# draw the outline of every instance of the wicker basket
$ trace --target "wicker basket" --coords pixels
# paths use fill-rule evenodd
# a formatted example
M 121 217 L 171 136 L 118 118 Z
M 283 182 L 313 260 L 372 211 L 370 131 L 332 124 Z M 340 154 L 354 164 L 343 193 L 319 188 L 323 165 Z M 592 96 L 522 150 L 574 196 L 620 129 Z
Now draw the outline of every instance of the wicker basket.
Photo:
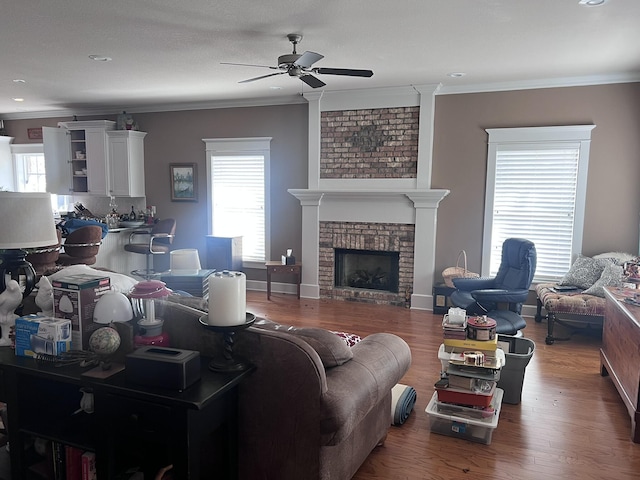
M 452 288 L 455 288 L 453 281 L 454 278 L 478 278 L 479 274 L 472 272 L 467 269 L 467 259 L 466 252 L 467 251 L 463 250 L 459 253 L 455 267 L 449 267 L 443 270 L 442 274 L 444 281 L 445 285 Z M 461 258 L 463 261 L 463 266 L 460 266 Z

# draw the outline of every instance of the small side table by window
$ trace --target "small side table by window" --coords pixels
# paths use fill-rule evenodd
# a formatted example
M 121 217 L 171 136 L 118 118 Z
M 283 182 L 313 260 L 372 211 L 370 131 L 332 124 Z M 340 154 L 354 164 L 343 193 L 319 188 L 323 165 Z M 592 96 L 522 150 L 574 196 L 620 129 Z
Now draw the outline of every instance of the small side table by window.
M 302 264 L 298 263 L 294 265 L 285 265 L 280 262 L 274 261 L 265 262 L 267 273 L 267 299 L 270 300 L 271 292 L 271 284 L 272 274 L 291 274 L 296 275 L 297 291 L 297 297 L 300 298 L 301 272 L 302 268 Z

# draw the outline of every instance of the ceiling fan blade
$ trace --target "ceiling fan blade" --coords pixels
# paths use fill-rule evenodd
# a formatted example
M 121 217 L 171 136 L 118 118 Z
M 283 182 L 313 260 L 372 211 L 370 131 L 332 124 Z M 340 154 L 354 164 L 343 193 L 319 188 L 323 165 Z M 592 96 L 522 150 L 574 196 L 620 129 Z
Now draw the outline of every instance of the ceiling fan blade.
M 306 51 L 295 61 L 294 65 L 296 65 L 305 68 L 309 68 L 313 64 L 323 58 L 324 56 L 314 52 Z
M 314 68 L 313 72 L 320 74 L 342 75 L 345 76 L 370 77 L 373 76 L 373 72 L 370 70 L 344 69 L 334 68 L 324 68 Z
M 263 65 L 251 64 L 236 63 L 226 62 L 220 62 L 220 64 L 225 65 L 243 66 L 256 67 L 266 68 L 273 69 L 278 69 L 278 67 L 272 66 Z
M 309 74 L 305 74 L 298 77 L 302 80 L 302 81 L 308 85 L 313 88 L 317 88 L 325 86 L 326 84 L 320 80 L 313 76 Z
M 283 74 L 288 72 L 275 72 L 277 73 L 272 73 L 265 75 L 248 79 L 237 82 L 239 83 L 247 83 L 255 81 L 274 76 Z

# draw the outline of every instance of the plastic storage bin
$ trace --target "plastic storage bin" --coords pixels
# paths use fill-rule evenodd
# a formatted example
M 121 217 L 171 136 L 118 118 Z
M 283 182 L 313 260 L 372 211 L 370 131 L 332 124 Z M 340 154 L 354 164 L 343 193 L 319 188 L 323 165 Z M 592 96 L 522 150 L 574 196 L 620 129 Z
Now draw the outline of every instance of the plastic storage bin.
M 496 382 L 492 382 L 491 390 L 488 392 L 472 392 L 468 390 L 448 387 L 449 388 L 440 388 L 436 387 L 437 400 L 441 402 L 484 408 L 488 407 L 491 403 L 494 397 L 496 389 Z
M 434 433 L 467 440 L 488 445 L 491 443 L 492 435 L 498 423 L 503 393 L 502 389 L 496 389 L 494 399 L 492 403 L 495 407 L 495 414 L 490 417 L 482 419 L 472 419 L 438 412 L 439 407 L 437 399 L 437 393 L 434 393 L 426 409 L 430 425 L 430 431 Z
M 505 353 L 506 362 L 501 371 L 501 375 L 497 386 L 504 391 L 503 402 L 510 404 L 519 404 L 521 400 L 525 371 L 528 364 L 535 350 L 535 343 L 531 340 L 526 338 L 498 335 L 499 344 L 502 345 Z

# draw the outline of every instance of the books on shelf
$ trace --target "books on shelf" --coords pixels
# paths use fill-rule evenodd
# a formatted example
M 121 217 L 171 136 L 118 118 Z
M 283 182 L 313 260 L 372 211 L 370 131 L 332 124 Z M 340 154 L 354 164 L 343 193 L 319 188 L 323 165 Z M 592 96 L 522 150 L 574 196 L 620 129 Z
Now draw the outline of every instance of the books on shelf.
M 74 447 L 70 445 L 65 445 L 65 453 L 66 457 L 65 461 L 66 467 L 66 480 L 82 480 L 82 456 L 84 451 L 78 448 Z
M 82 468 L 81 467 L 82 474 L 82 480 L 97 480 L 97 473 L 96 469 L 95 452 L 88 451 L 83 453 L 81 457 L 82 463 L 81 462 Z

